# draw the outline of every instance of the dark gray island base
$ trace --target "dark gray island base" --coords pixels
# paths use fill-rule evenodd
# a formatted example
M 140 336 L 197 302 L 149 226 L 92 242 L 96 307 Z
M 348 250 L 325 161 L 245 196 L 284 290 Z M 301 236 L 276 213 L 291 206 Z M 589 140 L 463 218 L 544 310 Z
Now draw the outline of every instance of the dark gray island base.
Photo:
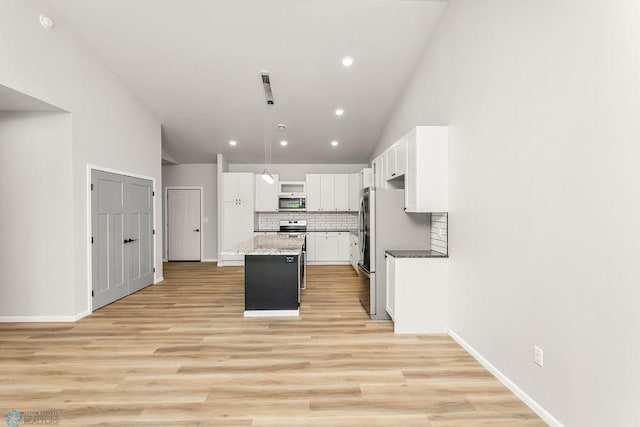
M 221 252 L 223 256 L 244 256 L 245 292 L 245 317 L 266 317 L 299 316 L 300 289 L 304 289 L 305 279 L 305 235 L 259 235 Z
M 245 255 L 245 317 L 278 316 L 298 316 L 299 300 L 299 255 Z

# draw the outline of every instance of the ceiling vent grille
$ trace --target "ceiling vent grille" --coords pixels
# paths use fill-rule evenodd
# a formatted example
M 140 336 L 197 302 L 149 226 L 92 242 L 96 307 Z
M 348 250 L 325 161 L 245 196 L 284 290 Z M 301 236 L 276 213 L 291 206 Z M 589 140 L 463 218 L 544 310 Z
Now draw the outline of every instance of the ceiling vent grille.
M 274 105 L 274 100 L 272 92 L 269 73 L 267 72 L 263 72 L 261 73 L 263 85 L 265 93 L 266 101 L 268 105 Z

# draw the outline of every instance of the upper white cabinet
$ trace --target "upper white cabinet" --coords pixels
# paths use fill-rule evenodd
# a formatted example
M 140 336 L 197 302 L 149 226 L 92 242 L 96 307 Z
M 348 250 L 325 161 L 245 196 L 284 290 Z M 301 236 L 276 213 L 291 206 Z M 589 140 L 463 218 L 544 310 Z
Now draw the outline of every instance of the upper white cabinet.
M 334 177 L 334 195 L 335 205 L 334 207 L 336 211 L 349 211 L 349 174 L 335 174 Z
M 279 174 L 271 174 L 276 181 L 272 184 L 267 183 L 259 174 L 255 174 L 255 212 L 278 212 L 278 198 L 280 189 L 279 180 Z
M 223 173 L 223 249 L 227 249 L 234 246 L 240 242 L 248 239 L 253 236 L 254 222 L 254 195 L 255 177 L 253 173 Z
M 406 137 L 404 137 L 384 152 L 383 156 L 385 180 L 390 180 L 398 178 L 404 175 L 406 171 L 407 153 Z
M 307 212 L 325 212 L 350 211 L 349 178 L 349 174 L 306 174 Z
M 396 176 L 396 151 L 395 147 L 393 147 L 387 150 L 386 150 L 383 156 L 384 172 L 384 176 L 385 180 L 390 180 Z
M 332 211 L 336 210 L 335 205 L 335 176 L 331 174 L 321 174 L 321 189 L 320 198 L 321 202 L 320 205 L 322 211 Z
M 362 189 L 371 187 L 372 185 L 372 168 L 364 168 L 359 172 L 360 178 L 360 185 Z
M 254 173 L 223 173 L 223 202 L 248 201 L 254 201 Z
M 405 212 L 448 212 L 448 128 L 444 126 L 419 126 L 410 131 L 405 137 L 406 149 L 405 196 Z
M 382 188 L 386 188 L 386 181 L 384 173 L 384 154 L 377 158 L 372 161 L 372 179 L 373 187 L 378 189 Z
M 280 195 L 298 196 L 302 196 L 306 194 L 306 185 L 304 181 L 280 181 L 279 184 L 279 191 Z
M 348 211 L 357 212 L 359 208 L 359 203 L 361 186 L 360 182 L 361 178 L 361 174 L 359 173 L 348 174 Z
M 307 197 L 306 203 L 307 211 L 321 211 L 321 187 L 322 189 L 321 180 L 321 174 L 307 174 L 306 177 L 306 187 Z
M 374 187 L 383 189 L 392 188 L 405 189 L 405 211 L 413 213 L 448 212 L 448 128 L 444 126 L 420 126 L 413 129 L 379 156 L 372 161 Z

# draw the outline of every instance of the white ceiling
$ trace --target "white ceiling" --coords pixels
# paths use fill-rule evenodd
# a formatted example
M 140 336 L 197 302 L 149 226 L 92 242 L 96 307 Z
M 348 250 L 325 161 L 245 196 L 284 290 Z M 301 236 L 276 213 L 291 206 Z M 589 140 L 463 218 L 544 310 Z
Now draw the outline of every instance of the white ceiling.
M 215 162 L 216 153 L 223 152 L 231 163 L 261 163 L 264 159 L 264 124 L 266 105 L 260 74 L 263 69 L 270 72 L 275 104 L 270 110 L 272 124 L 284 123 L 289 127 L 284 134 L 273 132 L 273 163 L 366 163 L 399 95 L 412 72 L 446 3 L 442 1 L 415 0 L 46 0 L 57 25 L 67 25 L 89 45 L 162 122 L 163 150 L 180 163 Z M 347 54 L 356 60 L 349 70 L 342 66 L 341 59 Z M 333 113 L 338 106 L 344 108 L 345 114 L 339 118 Z M 282 137 L 290 143 L 285 149 L 278 144 Z M 341 143 L 336 149 L 329 145 L 334 139 Z M 232 148 L 227 144 L 231 138 L 239 144 Z

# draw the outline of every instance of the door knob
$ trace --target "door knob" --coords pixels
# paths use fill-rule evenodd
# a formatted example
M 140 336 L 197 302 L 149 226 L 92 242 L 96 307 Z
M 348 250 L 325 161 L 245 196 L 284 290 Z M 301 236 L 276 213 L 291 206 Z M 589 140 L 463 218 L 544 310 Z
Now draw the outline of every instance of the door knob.
M 196 232 L 200 232 L 200 229 L 195 229 L 192 231 Z
M 125 239 L 124 242 L 125 244 L 130 243 L 138 240 L 136 239 Z

